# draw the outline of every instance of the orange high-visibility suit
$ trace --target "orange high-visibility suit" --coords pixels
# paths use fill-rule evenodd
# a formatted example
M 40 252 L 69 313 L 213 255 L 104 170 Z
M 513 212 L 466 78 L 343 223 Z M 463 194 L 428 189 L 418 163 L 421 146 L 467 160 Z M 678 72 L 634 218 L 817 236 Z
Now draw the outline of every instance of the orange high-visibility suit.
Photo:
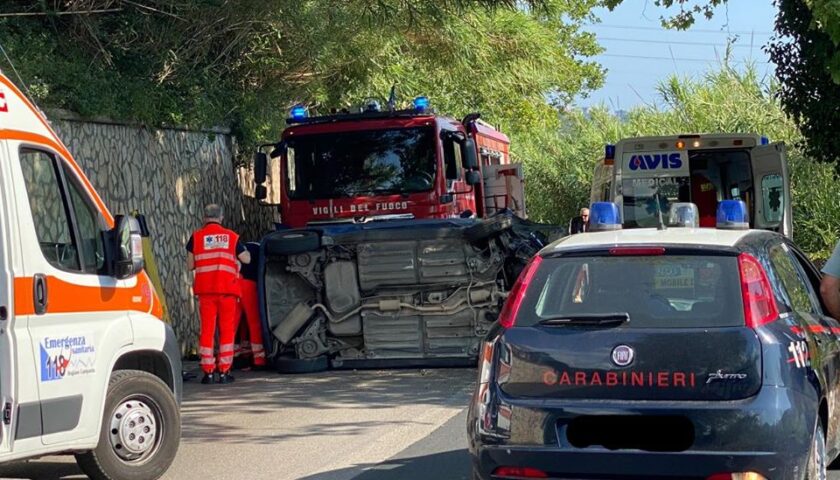
M 223 227 L 219 223 L 210 222 L 194 233 L 187 246 L 187 250 L 194 254 L 195 275 L 194 292 L 198 297 L 201 326 L 199 341 L 199 352 L 201 369 L 208 375 L 218 368 L 221 374 L 229 373 L 233 363 L 235 330 L 237 323 L 235 318 L 240 291 L 237 255 L 245 250 L 239 241 L 239 236 L 234 232 Z M 219 330 L 219 356 L 217 361 L 214 355 L 214 338 L 217 325 Z

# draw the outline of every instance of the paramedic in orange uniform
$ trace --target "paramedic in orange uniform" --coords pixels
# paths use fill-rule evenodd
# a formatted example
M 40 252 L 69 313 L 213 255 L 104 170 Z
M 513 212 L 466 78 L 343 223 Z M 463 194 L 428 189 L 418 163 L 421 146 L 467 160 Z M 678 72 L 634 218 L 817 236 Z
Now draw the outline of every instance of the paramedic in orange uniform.
M 700 227 L 710 227 L 714 228 L 716 225 L 716 216 L 718 200 L 716 187 L 704 174 L 696 173 L 691 176 L 691 200 L 698 208 L 700 215 Z
M 253 366 L 260 369 L 266 365 L 266 360 L 262 334 L 262 327 L 260 319 L 259 299 L 258 295 L 257 282 L 258 275 L 257 270 L 258 266 L 259 244 L 251 242 L 245 245 L 251 257 L 251 263 L 243 265 L 240 280 L 241 293 L 240 306 L 246 317 L 248 336 L 241 336 L 240 340 L 245 351 L 245 345 L 249 345 L 253 360 Z
M 238 308 L 237 304 L 240 293 L 238 260 L 244 264 L 250 263 L 250 255 L 240 241 L 236 233 L 222 226 L 223 214 L 221 206 L 209 203 L 204 210 L 204 225 L 192 235 L 186 247 L 188 252 L 187 269 L 195 272 L 193 290 L 198 299 L 201 324 L 199 343 L 200 364 L 204 374 L 202 384 L 212 383 L 214 372 L 218 368 L 220 384 L 232 383 L 234 379 L 230 374 L 233 362 L 235 329 L 237 324 L 235 317 Z M 217 361 L 214 356 L 214 338 L 217 325 L 219 330 L 219 356 Z

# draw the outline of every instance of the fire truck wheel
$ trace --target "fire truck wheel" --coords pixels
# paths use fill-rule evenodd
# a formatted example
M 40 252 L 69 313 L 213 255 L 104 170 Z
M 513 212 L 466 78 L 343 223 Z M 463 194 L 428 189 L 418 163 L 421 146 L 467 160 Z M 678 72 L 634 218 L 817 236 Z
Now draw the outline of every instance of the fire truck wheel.
M 154 480 L 160 478 L 172 464 L 180 443 L 181 429 L 178 405 L 170 388 L 157 377 L 146 372 L 134 370 L 120 370 L 112 373 L 105 402 L 104 413 L 98 446 L 94 450 L 76 455 L 76 461 L 83 472 L 92 480 Z
M 287 374 L 315 373 L 327 370 L 329 366 L 328 358 L 325 354 L 314 358 L 302 359 L 294 357 L 286 357 L 280 356 L 275 358 L 274 363 L 278 373 Z
M 478 242 L 499 234 L 504 231 L 510 229 L 512 226 L 512 221 L 510 217 L 500 215 L 482 221 L 468 228 L 464 231 L 464 235 L 467 240 L 473 243 Z
M 317 232 L 308 230 L 292 230 L 275 233 L 269 236 L 264 240 L 266 253 L 274 255 L 293 255 L 313 251 L 319 249 L 321 245 L 320 238 Z

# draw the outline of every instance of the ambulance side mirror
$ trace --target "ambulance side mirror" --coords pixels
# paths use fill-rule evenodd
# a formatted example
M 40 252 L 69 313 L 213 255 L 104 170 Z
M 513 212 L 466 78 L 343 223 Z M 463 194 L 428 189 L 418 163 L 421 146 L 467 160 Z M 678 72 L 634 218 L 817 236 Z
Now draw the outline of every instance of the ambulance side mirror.
M 137 219 L 131 216 L 118 216 L 116 219 L 116 226 L 113 237 L 114 241 L 115 263 L 114 273 L 117 279 L 125 279 L 130 278 L 140 273 L 143 269 L 145 265 L 143 253 L 143 246 L 141 232 L 141 226 Z

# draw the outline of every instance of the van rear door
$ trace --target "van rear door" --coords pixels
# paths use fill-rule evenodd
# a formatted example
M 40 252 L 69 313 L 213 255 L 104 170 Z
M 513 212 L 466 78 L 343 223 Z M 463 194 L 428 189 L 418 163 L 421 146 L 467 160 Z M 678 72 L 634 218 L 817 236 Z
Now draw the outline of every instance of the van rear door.
M 790 185 L 790 181 L 786 157 L 786 148 L 784 143 L 773 143 L 773 144 L 754 147 L 751 152 L 751 159 L 756 196 L 752 212 L 755 228 L 778 231 L 788 237 L 792 237 L 792 215 Z
M 9 228 L 8 217 L 5 207 L 5 190 L 2 180 L 5 176 L 2 167 L 7 163 L 6 142 L 0 141 L 0 409 L 3 419 L 0 425 L 0 454 L 11 451 L 11 415 L 13 411 L 12 398 L 12 392 L 14 368 L 15 343 L 11 338 L 14 325 L 13 310 L 13 284 L 9 261 L 9 246 L 13 245 Z

